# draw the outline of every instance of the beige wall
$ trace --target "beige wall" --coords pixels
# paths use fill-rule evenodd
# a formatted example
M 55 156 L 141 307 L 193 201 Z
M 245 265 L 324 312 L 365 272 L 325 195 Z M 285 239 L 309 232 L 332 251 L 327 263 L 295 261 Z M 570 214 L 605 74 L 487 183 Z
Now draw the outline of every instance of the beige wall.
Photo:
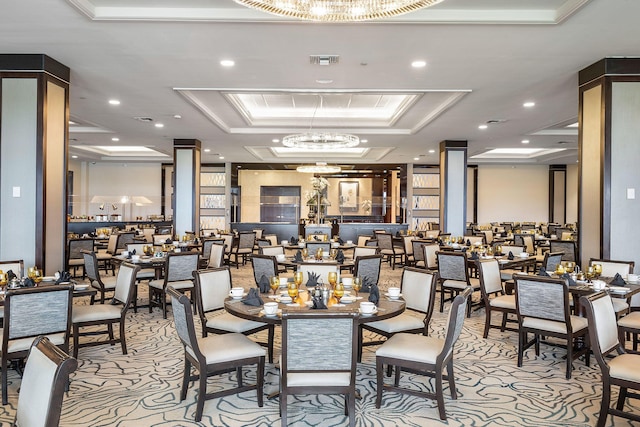
M 577 164 L 567 166 L 566 185 L 567 186 L 566 201 L 567 206 L 566 209 L 566 219 L 567 223 L 576 223 L 578 220 L 578 174 L 579 168 Z

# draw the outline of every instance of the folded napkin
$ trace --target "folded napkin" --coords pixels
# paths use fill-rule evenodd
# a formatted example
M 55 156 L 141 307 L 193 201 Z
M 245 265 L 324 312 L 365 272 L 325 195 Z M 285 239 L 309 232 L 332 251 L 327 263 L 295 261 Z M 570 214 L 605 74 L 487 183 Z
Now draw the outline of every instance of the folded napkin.
M 341 238 L 338 238 L 338 242 L 341 246 L 342 245 L 345 243 Z
M 247 296 L 241 300 L 244 304 L 254 306 L 259 306 L 263 305 L 263 301 L 260 296 L 259 291 L 257 288 L 251 288 L 249 291 Z
M 165 241 L 166 244 L 172 244 L 173 242 L 174 241 L 170 238 L 167 238 Z
M 374 284 L 370 286 L 369 296 L 368 300 L 376 305 L 378 304 L 380 296 L 378 285 Z
M 471 243 L 469 239 L 467 239 L 466 244 L 467 246 L 471 246 Z
M 338 264 L 343 264 L 345 260 L 345 256 L 342 250 L 339 250 L 335 258 Z
M 549 276 L 549 275 L 544 266 L 541 266 L 538 272 L 538 276 Z
M 320 275 L 310 271 L 309 273 L 308 271 L 308 279 L 306 285 L 308 287 L 314 287 L 318 285 L 318 280 L 320 277 Z
M 291 245 L 295 245 L 298 244 L 298 239 L 292 236 L 289 241 L 289 242 Z
M 313 305 L 311 308 L 314 309 L 327 309 L 327 307 L 324 302 L 322 297 L 318 297 L 314 296 L 312 299 Z
M 136 253 L 136 249 L 132 249 L 134 250 L 130 251 L 130 255 L 135 255 Z
M 514 259 L 514 255 L 512 251 L 509 251 L 507 259 L 508 258 L 509 260 L 513 260 Z
M 373 284 L 371 283 L 370 279 L 365 277 L 365 278 L 362 279 L 362 282 L 361 291 L 367 293 L 371 291 L 371 288 Z
M 6 272 L 7 276 L 7 280 L 9 280 L 9 281 L 17 277 L 15 273 L 14 273 L 11 269 Z
M 57 278 L 55 283 L 58 284 L 65 282 L 70 282 L 72 278 L 72 277 L 69 272 L 65 271 L 59 271 L 56 275 Z
M 321 241 L 321 239 L 317 236 L 313 236 L 313 240 L 316 241 Z
M 561 278 L 567 280 L 569 286 L 575 286 L 577 285 L 576 281 L 572 278 L 571 277 L 569 273 L 565 273 L 561 275 Z
M 618 286 L 623 286 L 627 284 L 620 274 L 618 273 L 617 272 L 613 279 L 609 284 L 611 285 Z
M 478 253 L 474 251 L 472 252 L 471 253 L 470 259 L 473 260 L 478 260 L 479 258 Z
M 302 253 L 301 255 L 301 250 L 297 250 L 297 251 L 294 257 L 294 261 L 297 262 L 303 262 Z
M 23 287 L 35 287 L 35 283 L 32 279 L 27 277 L 27 278 L 24 279 L 23 283 Z
M 259 287 L 261 293 L 268 293 L 270 290 L 270 283 L 269 279 L 266 275 L 262 275 L 258 283 L 258 289 Z
M 469 248 L 465 247 L 464 246 L 461 250 L 461 252 L 466 253 Z

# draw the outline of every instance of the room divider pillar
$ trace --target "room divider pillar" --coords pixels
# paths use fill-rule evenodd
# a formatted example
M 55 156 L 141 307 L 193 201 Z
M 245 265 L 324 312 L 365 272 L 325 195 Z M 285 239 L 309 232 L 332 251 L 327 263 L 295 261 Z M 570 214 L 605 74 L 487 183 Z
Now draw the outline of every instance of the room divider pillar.
M 464 236 L 466 229 L 467 185 L 467 141 L 455 141 L 445 140 L 440 143 L 440 228 L 443 233 L 450 233 L 454 236 Z
M 640 216 L 640 204 L 637 199 L 636 191 L 640 185 L 640 144 L 638 140 L 640 129 L 640 58 L 604 58 L 579 72 L 579 195 L 578 208 L 579 252 L 583 266 L 591 258 L 615 259 L 636 262 L 636 272 L 640 266 L 640 228 L 637 223 Z
M 174 160 L 172 205 L 173 213 L 173 222 L 174 234 L 183 235 L 188 231 L 192 231 L 198 233 L 200 229 L 200 222 L 199 218 L 200 210 L 200 180 L 201 158 L 201 142 L 196 139 L 174 139 Z
M 24 260 L 26 266 L 37 266 L 44 269 L 46 275 L 64 269 L 67 221 L 67 187 L 66 180 L 68 145 L 69 93 L 70 69 L 46 55 L 40 54 L 0 54 L 0 260 Z

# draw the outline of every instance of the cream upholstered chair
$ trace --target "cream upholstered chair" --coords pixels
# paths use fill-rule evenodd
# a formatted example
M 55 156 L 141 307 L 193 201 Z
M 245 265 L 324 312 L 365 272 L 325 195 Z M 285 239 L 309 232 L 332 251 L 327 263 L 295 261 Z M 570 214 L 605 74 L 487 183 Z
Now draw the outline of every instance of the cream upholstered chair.
M 423 255 L 425 263 L 425 267 L 427 270 L 438 271 L 437 255 L 436 255 L 440 248 L 437 243 L 430 243 L 432 244 L 423 245 L 422 249 L 424 253 Z
M 377 387 L 376 408 L 380 408 L 382 401 L 383 388 L 393 391 L 415 395 L 437 400 L 440 419 L 446 420 L 443 387 L 443 372 L 446 367 L 451 396 L 454 401 L 457 397 L 455 385 L 453 367 L 453 347 L 462 331 L 466 306 L 466 299 L 470 297 L 472 289 L 467 288 L 454 298 L 449 312 L 446 330 L 443 338 L 402 333 L 396 334 L 387 340 L 376 352 L 376 367 Z M 403 388 L 400 387 L 400 378 L 402 369 L 435 377 L 435 393 Z M 394 386 L 384 384 L 383 367 L 386 364 L 396 367 Z
M 338 264 L 328 263 L 300 263 L 297 270 L 303 272 L 304 280 L 303 278 L 305 286 L 308 280 L 309 273 L 313 273 L 319 275 L 319 281 L 321 280 L 323 283 L 328 284 L 328 276 L 329 272 L 337 272 L 339 276 L 339 268 Z
M 373 238 L 371 236 L 363 235 L 358 235 L 357 242 L 357 246 L 361 247 L 362 246 L 367 246 L 367 242 Z
M 631 398 L 640 399 L 640 368 L 640 354 L 627 354 L 618 339 L 616 320 L 616 315 L 614 311 L 610 296 L 603 292 L 581 297 L 580 301 L 586 312 L 589 325 L 589 332 L 591 339 L 591 348 L 601 371 L 603 386 L 603 392 L 600 411 L 596 427 L 604 427 L 609 414 L 635 421 L 640 423 L 640 415 L 622 411 L 627 397 Z M 611 385 L 620 387 L 616 408 L 610 408 L 611 390 Z M 629 389 L 637 391 L 629 393 Z
M 142 280 L 151 280 L 156 278 L 156 270 L 153 268 L 148 268 L 144 269 L 139 269 L 136 275 L 136 281 L 139 282 Z M 126 247 L 127 251 L 132 254 L 134 249 L 137 255 L 144 255 L 144 246 L 147 246 L 147 243 L 128 243 Z M 134 303 L 134 307 L 137 313 L 137 307 Z
M 252 254 L 256 238 L 256 233 L 253 231 L 249 232 L 240 232 L 238 236 L 238 240 L 236 246 L 232 248 L 231 254 L 233 254 L 235 259 L 236 268 L 239 268 L 239 261 L 241 258 L 243 265 L 246 264 L 246 260 Z
M 193 290 L 193 272 L 198 269 L 199 256 L 199 252 L 183 252 L 179 253 L 168 253 L 164 271 L 164 279 L 151 280 L 149 283 L 149 313 L 152 313 L 154 305 L 162 308 L 163 318 L 167 319 L 167 306 L 166 289 L 169 284 L 175 289 L 185 292 Z M 195 295 L 191 294 L 192 300 Z
M 207 262 L 207 268 L 216 268 L 224 266 L 224 245 L 221 241 L 219 244 L 213 244 L 209 249 L 209 256 Z
M 485 317 L 486 315 L 483 337 L 487 339 L 488 333 L 490 328 L 498 328 L 503 332 L 506 328 L 509 314 L 516 315 L 516 310 L 515 295 L 505 295 L 501 280 L 499 262 L 495 259 L 479 261 L 479 269 L 480 286 L 482 297 L 485 307 Z M 493 311 L 502 313 L 502 321 L 500 326 L 490 324 Z
M 77 369 L 77 361 L 51 343 L 48 338 L 41 336 L 34 340 L 29 352 L 21 382 L 14 425 L 18 427 L 58 427 L 65 389 L 68 383 L 69 375 Z
M 507 255 L 511 253 L 516 257 L 521 253 L 525 251 L 525 246 L 519 245 L 502 245 L 502 253 Z M 500 273 L 502 281 L 512 280 L 513 274 L 521 273 L 523 272 L 523 268 L 518 269 L 514 269 L 502 269 Z
M 588 323 L 586 318 L 570 314 L 568 283 L 563 279 L 556 279 L 547 277 L 524 275 L 515 275 L 516 307 L 519 325 L 518 367 L 522 366 L 524 351 L 534 344 L 537 357 L 540 352 L 540 336 L 547 336 L 555 337 L 565 341 L 567 350 L 566 373 L 566 379 L 571 378 L 573 360 L 584 354 L 587 367 L 589 364 Z M 585 339 L 585 347 L 578 351 L 574 351 L 574 345 L 576 341 L 580 337 Z M 528 341 L 528 333 L 534 333 L 534 340 Z
M 81 251 L 93 251 L 94 247 L 94 240 L 90 238 L 80 238 L 78 239 L 70 239 L 67 241 L 66 262 L 66 271 L 71 272 L 73 269 L 73 276 L 76 277 L 76 271 L 78 267 L 82 267 L 82 277 L 84 278 L 86 274 L 84 266 L 84 258 Z
M 435 274 L 422 269 L 411 268 L 407 267 L 403 271 L 401 283 L 401 291 L 406 304 L 406 308 L 414 312 L 424 314 L 423 320 L 406 312 L 392 318 L 368 323 L 362 323 L 360 327 L 359 341 L 361 346 L 376 345 L 382 344 L 385 341 L 371 341 L 364 343 L 362 335 L 362 329 L 367 330 L 384 337 L 388 339 L 395 334 L 401 332 L 406 333 L 428 335 L 428 327 L 433 311 L 435 299 L 435 289 L 436 279 Z
M 424 253 L 423 246 L 428 244 L 426 240 L 415 239 L 411 241 L 413 257 L 413 266 L 417 268 L 426 268 L 425 265 Z
M 226 262 L 230 264 L 231 253 L 232 253 L 235 238 L 233 234 L 222 234 L 221 237 L 223 238 L 225 247 L 225 256 Z
M 122 353 L 127 354 L 125 327 L 126 313 L 131 303 L 134 292 L 136 277 L 139 267 L 128 263 L 123 263 L 118 270 L 113 298 L 109 304 L 91 305 L 75 305 L 72 310 L 73 344 L 73 356 L 77 359 L 79 348 L 106 344 L 114 345 L 118 341 L 121 345 Z M 100 334 L 108 334 L 109 339 L 101 341 L 93 340 L 81 343 L 79 337 Z M 90 327 L 103 324 L 108 328 L 100 333 L 93 328 L 88 332 L 81 332 L 80 328 Z M 113 329 L 114 324 L 119 324 L 119 336 L 115 340 Z
M 173 308 L 174 320 L 177 333 L 184 347 L 184 356 L 185 362 L 180 397 L 180 401 L 185 400 L 188 386 L 190 381 L 198 380 L 198 386 L 195 420 L 199 422 L 202 418 L 205 400 L 221 397 L 234 393 L 239 393 L 249 390 L 256 390 L 259 408 L 263 406 L 263 389 L 265 358 L 265 350 L 242 334 L 234 333 L 197 338 L 190 301 L 185 295 L 169 286 L 167 292 L 170 297 Z M 206 393 L 207 383 L 207 378 L 215 374 L 221 374 L 235 369 L 237 377 L 237 388 L 222 390 L 211 393 Z M 244 385 L 242 381 L 242 366 L 257 365 L 256 385 Z M 197 375 L 191 375 L 192 366 L 197 370 Z
M 153 234 L 152 239 L 153 245 L 158 246 L 165 244 L 167 240 L 171 240 L 173 235 L 169 234 Z
M 2 404 L 7 405 L 7 370 L 9 361 L 26 357 L 35 338 L 40 335 L 45 335 L 55 345 L 68 353 L 71 318 L 73 285 L 58 285 L 7 290 L 5 295 L 1 363 L 2 389 Z
M 461 252 L 439 251 L 436 254 L 438 261 L 438 271 L 441 297 L 440 300 L 440 312 L 443 312 L 444 302 L 452 299 L 458 294 L 470 286 L 474 291 L 480 289 L 480 284 L 478 279 L 474 277 L 469 277 L 466 255 Z M 472 301 L 471 295 L 467 300 L 468 308 L 468 316 L 470 316 Z M 450 293 L 450 298 L 446 298 L 445 293 Z
M 486 243 L 484 234 L 480 234 L 482 235 L 467 235 L 463 236 L 464 242 L 465 244 L 469 243 L 471 245 L 481 245 Z
M 606 277 L 615 277 L 617 273 L 624 279 L 626 279 L 628 274 L 633 273 L 635 265 L 635 261 L 623 261 L 604 259 L 597 259 L 591 258 L 589 261 L 589 266 L 596 264 L 600 264 L 602 268 L 601 276 Z M 619 298 L 612 298 L 612 301 L 615 311 L 618 316 L 625 314 L 629 311 L 630 306 L 637 302 L 640 302 L 640 295 L 636 294 L 627 300 Z
M 281 426 L 287 426 L 287 400 L 289 395 L 302 394 L 345 394 L 345 413 L 349 418 L 349 427 L 355 427 L 355 398 L 358 312 L 329 313 L 325 310 L 313 310 L 305 312 L 283 310 L 282 321 L 282 354 L 280 362 L 280 404 Z
M 415 264 L 414 253 L 414 249 L 412 243 L 417 237 L 412 235 L 410 236 L 402 236 L 403 241 L 405 257 L 405 263 L 409 266 Z
M 378 254 L 379 249 L 375 246 L 358 246 L 354 248 L 353 257 L 354 261 L 358 256 L 374 255 Z
M 210 259 L 211 249 L 213 245 L 224 245 L 224 239 L 220 238 L 204 238 L 201 240 L 202 244 L 202 248 L 200 260 L 200 267 L 206 267 Z
M 268 338 L 266 342 L 259 344 L 268 348 L 269 362 L 273 363 L 274 325 L 240 318 L 232 315 L 224 310 L 224 303 L 232 287 L 232 281 L 230 269 L 226 266 L 218 268 L 201 270 L 194 273 L 195 281 L 196 300 L 198 305 L 198 313 L 202 326 L 202 336 L 206 337 L 209 332 L 216 334 L 239 333 L 246 335 L 251 335 L 266 330 L 268 331 Z
M 144 238 L 146 243 L 153 243 L 153 236 L 155 233 L 155 228 L 143 228 L 142 230 Z
M 84 251 L 83 253 L 85 264 L 85 271 L 92 287 L 97 290 L 100 296 L 100 300 L 101 304 L 104 304 L 106 293 L 114 291 L 116 284 L 116 276 L 101 276 L 99 273 L 97 256 L 95 252 Z M 95 298 L 92 295 L 91 300 L 92 305 Z
M 260 254 L 265 255 L 269 255 L 274 256 L 278 255 L 285 254 L 284 249 L 284 247 L 279 245 L 269 245 L 271 246 L 266 246 L 260 247 Z
M 270 246 L 275 246 L 279 245 L 278 239 L 277 235 L 273 234 L 265 234 L 263 238 L 268 241 Z
M 631 335 L 633 352 L 635 353 L 638 352 L 638 346 L 640 342 L 640 311 L 634 311 L 624 316 L 618 320 L 619 340 L 624 349 L 627 334 Z M 612 297 L 612 301 L 614 300 Z

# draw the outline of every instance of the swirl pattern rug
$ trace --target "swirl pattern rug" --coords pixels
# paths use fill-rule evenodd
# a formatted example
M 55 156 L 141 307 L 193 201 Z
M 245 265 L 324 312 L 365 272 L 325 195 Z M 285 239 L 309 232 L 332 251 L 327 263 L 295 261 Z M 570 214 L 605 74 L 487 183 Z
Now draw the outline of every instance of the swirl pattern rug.
M 385 391 L 380 409 L 375 408 L 375 347 L 364 347 L 363 363 L 358 364 L 357 386 L 362 398 L 356 401 L 356 422 L 358 426 L 376 427 L 391 426 L 503 426 L 507 427 L 526 426 L 595 426 L 602 392 L 599 368 L 592 357 L 592 367 L 586 367 L 583 359 L 575 361 L 572 379 L 565 380 L 565 349 L 542 344 L 539 358 L 531 348 L 526 352 L 523 367 L 516 367 L 517 333 L 491 330 L 488 339 L 483 339 L 484 310 L 478 310 L 466 319 L 461 337 L 455 348 L 454 365 L 458 399 L 453 401 L 445 384 L 447 422 L 440 421 L 435 401 Z M 129 355 L 122 355 L 120 345 L 80 348 L 78 370 L 72 375 L 69 390 L 63 403 L 60 426 L 132 426 L 280 426 L 278 399 L 265 399 L 264 407 L 258 408 L 255 390 L 205 402 L 202 423 L 194 422 L 197 386 L 191 383 L 186 400 L 179 402 L 179 395 L 183 364 L 183 350 L 174 328 L 171 315 L 165 321 L 157 307 L 151 315 L 145 307 L 127 316 L 126 333 Z M 291 396 L 288 403 L 289 425 L 323 427 L 348 425 L 341 396 Z M 13 421 L 21 377 L 12 369 L 8 369 L 9 404 L 0 409 L 0 424 L 7 427 Z M 434 390 L 433 379 L 403 372 L 400 384 L 422 390 Z M 249 264 L 237 270 L 232 268 L 234 285 L 255 286 Z M 392 270 L 385 265 L 381 274 L 381 289 L 399 285 L 401 269 Z M 265 394 L 278 390 L 278 371 L 275 365 L 267 363 L 265 378 Z M 208 379 L 208 392 L 235 385 L 234 373 Z M 435 310 L 430 326 L 431 335 L 443 336 L 447 304 L 443 315 Z M 633 426 L 628 420 L 608 417 L 607 426 Z M 255 368 L 243 369 L 244 382 L 255 382 Z M 624 408 L 640 413 L 640 404 L 633 402 Z M 276 360 L 280 350 L 280 335 L 276 331 Z M 617 398 L 618 390 L 614 387 L 612 402 Z M 139 295 L 147 295 L 144 283 Z M 332 356 L 328 344 L 327 357 Z M 75 304 L 87 304 L 81 300 Z

